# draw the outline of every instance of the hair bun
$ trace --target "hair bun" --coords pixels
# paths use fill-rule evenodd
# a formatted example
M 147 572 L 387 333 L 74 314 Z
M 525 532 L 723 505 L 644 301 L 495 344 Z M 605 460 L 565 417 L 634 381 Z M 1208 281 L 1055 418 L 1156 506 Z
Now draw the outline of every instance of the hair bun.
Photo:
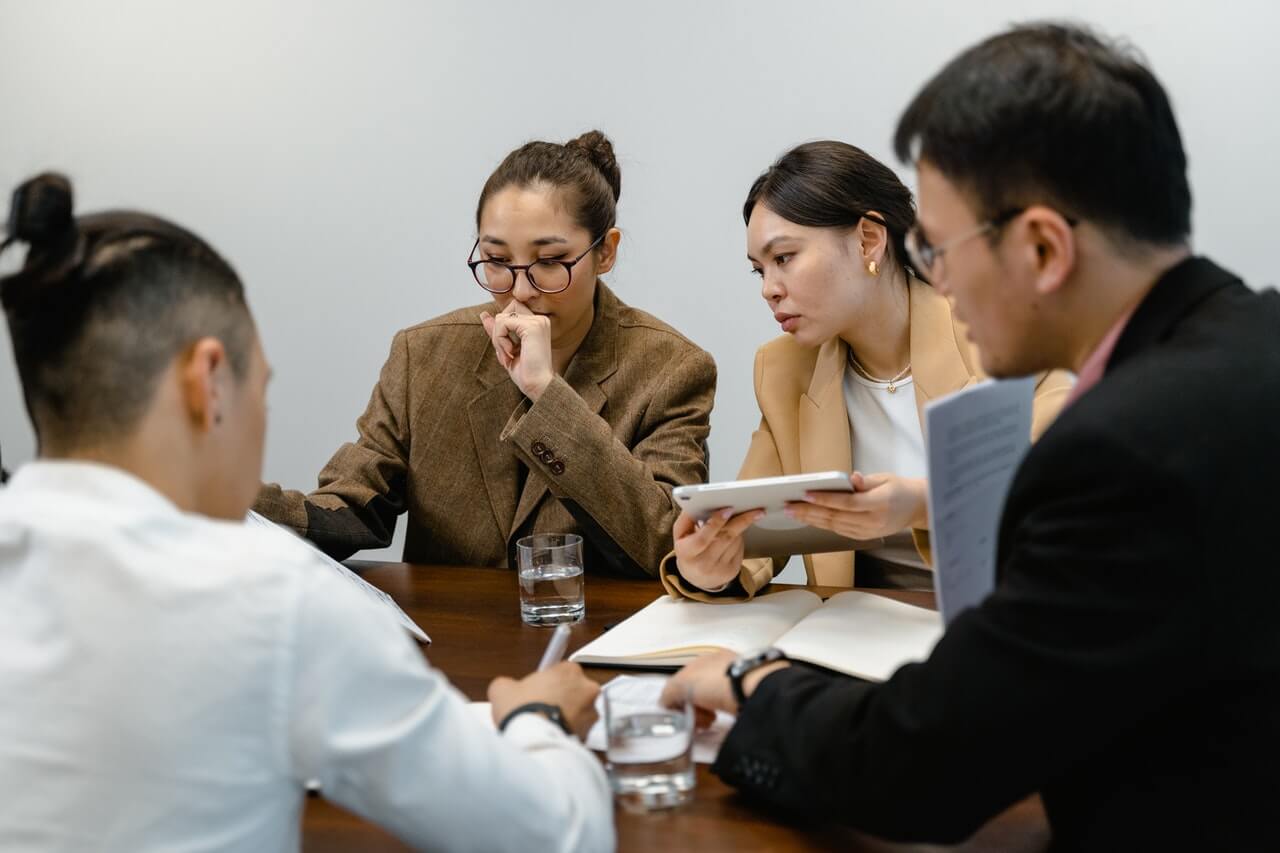
M 45 247 L 60 241 L 74 231 L 73 204 L 73 192 L 71 183 L 65 176 L 54 173 L 45 173 L 25 181 L 14 191 L 10 212 L 8 229 L 10 238 L 21 240 L 37 248 Z
M 583 151 L 603 175 L 612 191 L 615 202 L 620 198 L 621 184 L 621 177 L 612 142 L 599 130 L 591 130 L 566 143 L 566 147 Z

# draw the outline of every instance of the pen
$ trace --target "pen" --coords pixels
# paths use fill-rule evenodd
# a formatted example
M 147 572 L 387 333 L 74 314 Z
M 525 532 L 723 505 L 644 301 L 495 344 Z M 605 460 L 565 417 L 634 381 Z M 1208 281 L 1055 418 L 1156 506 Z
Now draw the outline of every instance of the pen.
M 542 671 L 560 662 L 566 650 L 570 632 L 570 625 L 562 622 L 555 630 L 550 640 L 538 666 L 536 671 Z

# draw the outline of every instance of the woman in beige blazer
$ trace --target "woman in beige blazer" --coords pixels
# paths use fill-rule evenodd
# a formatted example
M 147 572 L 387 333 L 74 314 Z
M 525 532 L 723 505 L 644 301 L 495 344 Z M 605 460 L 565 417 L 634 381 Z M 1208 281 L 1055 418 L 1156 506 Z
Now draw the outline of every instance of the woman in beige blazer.
M 837 586 L 910 586 L 928 584 L 928 528 L 922 423 L 925 404 L 983 379 L 975 352 L 947 302 L 911 270 L 903 240 L 915 217 L 912 195 L 890 169 L 851 145 L 827 140 L 802 145 L 787 153 L 754 183 L 744 207 L 750 263 L 762 280 L 762 295 L 786 334 L 758 349 L 753 380 L 762 418 L 740 471 L 739 479 L 833 470 L 851 471 L 855 494 L 821 493 L 790 510 L 796 519 L 858 539 L 886 539 L 881 549 L 803 556 L 809 583 Z M 674 524 L 675 549 L 663 562 L 660 574 L 669 593 L 707 600 L 749 597 L 768 584 L 790 555 L 743 560 L 743 532 L 761 513 L 716 517 L 701 526 L 685 513 Z M 1071 386 L 1068 374 L 1039 376 L 1034 402 L 1033 435 L 1038 436 L 1055 416 Z
M 494 298 L 399 331 L 364 415 L 357 421 L 358 439 L 341 447 L 320 474 L 318 488 L 308 494 L 264 485 L 254 509 L 293 529 L 338 558 L 390 543 L 397 515 L 409 514 L 404 560 L 421 563 L 510 567 L 516 538 L 536 532 L 577 532 L 584 536 L 586 570 L 650 577 L 672 544 L 673 486 L 706 481 L 705 444 L 714 394 L 715 368 L 710 356 L 657 318 L 626 305 L 598 278 L 612 268 L 620 236 L 614 220 L 621 178 L 610 141 L 594 131 L 566 144 L 531 142 L 511 153 L 490 177 L 481 194 L 469 271 L 458 268 Z

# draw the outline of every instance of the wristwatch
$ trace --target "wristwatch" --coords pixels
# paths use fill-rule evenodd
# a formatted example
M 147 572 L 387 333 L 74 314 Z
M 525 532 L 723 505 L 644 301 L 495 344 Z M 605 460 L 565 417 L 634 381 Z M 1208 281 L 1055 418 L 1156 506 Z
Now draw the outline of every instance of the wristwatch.
M 789 660 L 783 651 L 774 647 L 770 647 L 756 653 L 739 657 L 730 663 L 726 671 L 735 700 L 740 708 L 744 705 L 747 699 L 744 693 L 742 682 L 745 676 L 752 671 L 760 667 L 779 660 Z
M 505 716 L 498 726 L 499 732 L 504 731 L 508 724 L 517 716 L 523 713 L 539 713 L 558 726 L 568 735 L 574 736 L 559 706 L 541 702 L 531 702 L 518 706 Z

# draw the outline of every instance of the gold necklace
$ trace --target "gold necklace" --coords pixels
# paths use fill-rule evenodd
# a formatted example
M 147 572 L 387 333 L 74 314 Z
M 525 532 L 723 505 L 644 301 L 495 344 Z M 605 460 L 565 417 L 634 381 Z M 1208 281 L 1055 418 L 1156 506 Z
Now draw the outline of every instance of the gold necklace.
M 889 379 L 884 379 L 873 376 L 860 363 L 856 358 L 851 347 L 847 351 L 848 364 L 863 378 L 874 383 L 887 385 L 886 391 L 891 394 L 896 393 L 897 383 L 904 379 L 911 371 L 910 361 L 900 373 Z

